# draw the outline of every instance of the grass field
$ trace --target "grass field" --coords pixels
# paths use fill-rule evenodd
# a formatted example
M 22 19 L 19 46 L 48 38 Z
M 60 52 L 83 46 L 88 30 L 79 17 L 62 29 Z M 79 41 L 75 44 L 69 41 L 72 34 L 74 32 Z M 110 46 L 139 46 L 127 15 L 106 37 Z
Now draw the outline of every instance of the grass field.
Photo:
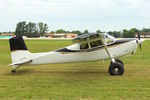
M 124 61 L 125 67 L 125 72 L 123 76 L 110 76 L 108 72 L 108 68 L 110 61 L 106 61 L 104 64 L 102 61 L 94 62 L 77 63 L 65 64 L 58 64 L 31 66 L 23 66 L 14 74 L 11 73 L 11 68 L 7 65 L 11 63 L 10 54 L 8 40 L 0 40 L 0 100 L 29 100 L 27 99 L 36 100 L 105 100 L 149 100 L 150 98 L 150 41 L 145 41 L 142 46 L 142 53 L 138 50 L 136 54 L 129 56 L 120 58 Z M 71 44 L 71 41 L 53 40 L 26 40 L 26 45 L 27 43 L 28 49 L 32 52 L 42 52 L 47 51 L 54 50 L 67 45 Z

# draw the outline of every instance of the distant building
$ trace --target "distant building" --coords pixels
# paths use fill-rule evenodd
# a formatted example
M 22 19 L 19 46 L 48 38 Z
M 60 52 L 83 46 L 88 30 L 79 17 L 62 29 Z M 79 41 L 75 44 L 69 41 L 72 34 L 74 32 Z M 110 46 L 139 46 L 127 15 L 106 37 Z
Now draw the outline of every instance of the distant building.
M 52 38 L 66 38 L 67 36 L 67 34 L 54 34 L 53 33 Z
M 57 33 L 47 33 L 43 36 L 51 38 L 73 38 L 79 35 L 76 34 L 68 33 L 63 33 L 57 34 L 59 33 L 55 34 Z M 12 36 L 16 35 L 12 32 L 4 32 L 0 34 L 0 36 Z
M 74 34 L 71 33 L 67 34 L 67 38 L 76 38 L 74 37 L 78 36 L 78 34 Z
M 14 36 L 14 33 L 12 32 L 4 32 L 0 34 L 0 36 Z
M 142 32 L 141 34 L 140 32 L 140 37 L 145 38 L 150 38 L 150 32 Z M 139 33 L 136 33 L 136 38 L 139 36 L 137 34 Z
M 55 38 L 73 38 L 77 36 L 77 34 L 67 33 L 62 33 L 60 34 L 56 33 L 58 34 L 54 33 L 48 33 L 44 35 L 46 36 L 44 37 Z

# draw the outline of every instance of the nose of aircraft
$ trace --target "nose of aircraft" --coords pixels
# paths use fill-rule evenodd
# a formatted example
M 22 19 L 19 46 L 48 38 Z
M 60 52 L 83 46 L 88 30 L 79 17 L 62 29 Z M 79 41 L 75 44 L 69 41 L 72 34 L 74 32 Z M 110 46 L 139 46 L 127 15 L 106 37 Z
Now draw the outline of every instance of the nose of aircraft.
M 146 40 L 141 38 L 140 41 L 138 38 L 137 40 L 137 44 L 140 44 L 144 42 Z
M 140 41 L 138 38 L 137 41 L 138 46 L 139 44 L 140 50 L 142 50 L 142 45 L 141 44 L 146 40 L 141 38 Z

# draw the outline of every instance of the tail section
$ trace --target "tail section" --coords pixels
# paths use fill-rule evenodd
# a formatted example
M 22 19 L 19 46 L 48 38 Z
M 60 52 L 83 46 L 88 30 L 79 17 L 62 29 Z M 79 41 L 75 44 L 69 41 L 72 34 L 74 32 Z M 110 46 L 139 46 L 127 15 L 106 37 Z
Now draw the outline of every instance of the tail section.
M 20 35 L 19 37 L 14 37 L 9 40 L 10 45 L 10 49 L 11 51 L 20 50 L 27 50 L 27 48 L 23 39 Z
M 15 37 L 14 37 L 10 39 L 9 39 L 11 54 L 12 64 L 19 63 L 25 61 L 26 61 L 26 58 L 27 60 L 30 56 L 31 58 L 31 53 L 29 52 L 23 39 L 21 36 L 17 36 Z

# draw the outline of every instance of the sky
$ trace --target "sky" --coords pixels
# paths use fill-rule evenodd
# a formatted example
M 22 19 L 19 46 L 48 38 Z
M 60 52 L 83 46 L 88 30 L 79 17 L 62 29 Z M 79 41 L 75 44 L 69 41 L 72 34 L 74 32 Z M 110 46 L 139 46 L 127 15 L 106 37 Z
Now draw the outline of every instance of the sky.
M 49 31 L 54 31 L 58 29 L 63 29 L 71 31 L 72 30 L 79 30 L 83 31 L 83 30 L 87 29 L 91 32 L 95 32 L 96 30 L 109 31 L 120 31 L 124 29 L 129 29 L 134 27 L 137 28 L 141 29 L 145 27 L 146 28 L 150 28 L 150 0 L 0 0 L 0 32 L 11 31 L 15 31 L 16 24 L 21 21 L 25 21 L 27 22 L 31 21 L 36 23 L 41 22 L 47 23 L 49 27 Z

